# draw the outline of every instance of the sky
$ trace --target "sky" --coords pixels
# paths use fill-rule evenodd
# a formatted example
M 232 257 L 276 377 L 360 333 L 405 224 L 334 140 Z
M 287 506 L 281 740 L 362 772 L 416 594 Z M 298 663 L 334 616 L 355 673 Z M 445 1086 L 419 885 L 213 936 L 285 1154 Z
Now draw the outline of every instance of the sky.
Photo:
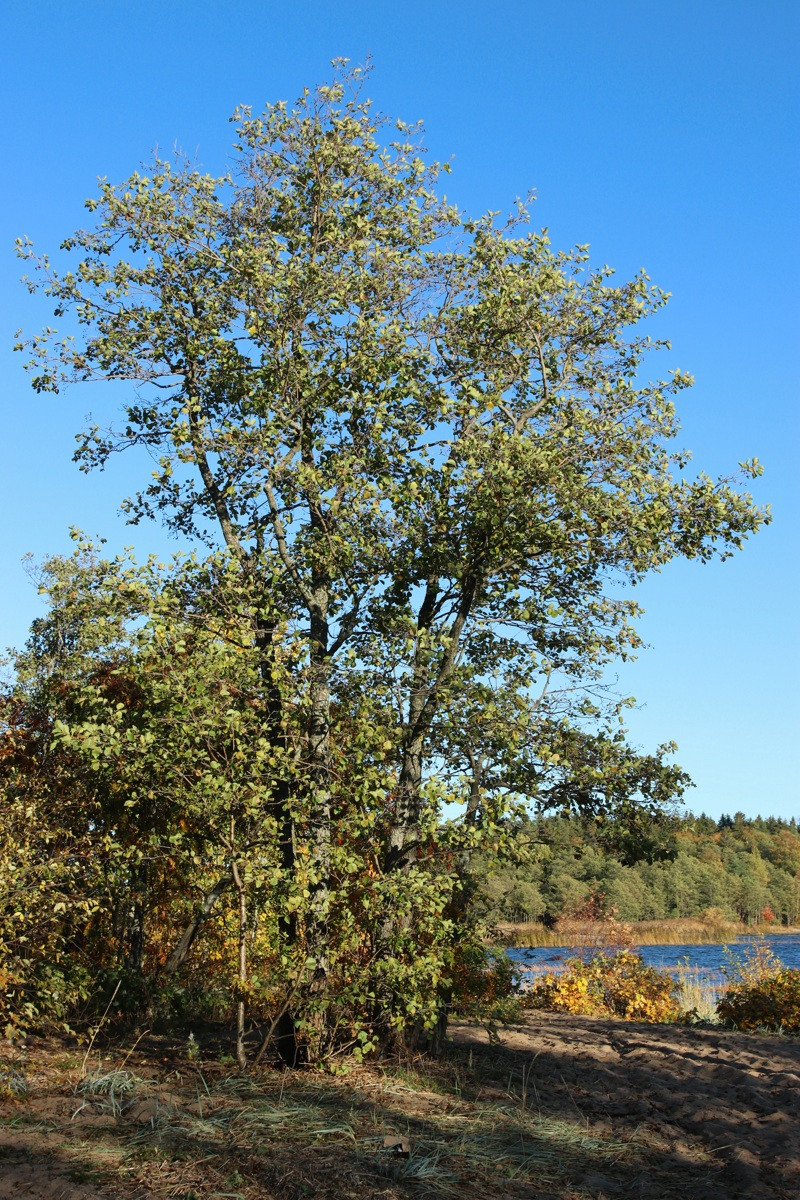
M 11 349 L 17 327 L 33 332 L 53 317 L 21 287 L 13 240 L 25 234 L 42 250 L 54 251 L 66 234 L 89 219 L 82 206 L 99 176 L 120 181 L 159 149 L 180 147 L 216 174 L 229 165 L 230 115 L 237 105 L 288 99 L 328 77 L 334 56 L 375 65 L 367 89 L 380 109 L 394 117 L 425 120 L 430 153 L 453 164 L 447 194 L 467 213 L 510 209 L 516 197 L 535 189 L 534 223 L 548 227 L 555 248 L 590 242 L 594 264 L 610 263 L 623 278 L 642 268 L 674 297 L 650 331 L 673 342 L 658 368 L 690 370 L 697 385 L 679 398 L 684 437 L 699 470 L 728 475 L 742 459 L 758 456 L 766 469 L 751 490 L 773 509 L 773 523 L 726 564 L 675 563 L 638 588 L 648 649 L 618 672 L 618 686 L 641 702 L 629 719 L 633 740 L 647 750 L 668 739 L 679 743 L 678 760 L 696 782 L 687 802 L 692 810 L 800 817 L 795 752 L 799 742 L 798 680 L 798 354 L 800 6 L 793 0 L 605 0 L 495 0 L 491 6 L 471 0 L 298 0 L 293 4 L 245 0 L 78 0 L 74 3 L 4 1 L 1 32 L 0 92 L 6 185 L 0 192 L 0 512 L 0 646 L 20 645 L 41 605 L 21 559 L 70 552 L 69 525 L 106 537 L 111 551 L 132 543 L 142 557 L 173 546 L 158 527 L 126 528 L 118 504 L 135 486 L 139 465 L 116 460 L 104 474 L 82 475 L 71 460 L 76 432 L 110 400 L 98 384 L 37 398 Z

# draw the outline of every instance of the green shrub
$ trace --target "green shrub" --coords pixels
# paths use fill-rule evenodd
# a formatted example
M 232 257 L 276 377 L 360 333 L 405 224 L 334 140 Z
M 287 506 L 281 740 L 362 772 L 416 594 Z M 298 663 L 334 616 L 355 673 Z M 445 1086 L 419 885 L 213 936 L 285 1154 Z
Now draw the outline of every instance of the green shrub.
M 452 1010 L 459 1015 L 481 1017 L 504 1011 L 506 1006 L 516 1001 L 515 993 L 519 972 L 504 952 L 472 944 L 465 944 L 456 955 L 451 971 L 452 987 Z

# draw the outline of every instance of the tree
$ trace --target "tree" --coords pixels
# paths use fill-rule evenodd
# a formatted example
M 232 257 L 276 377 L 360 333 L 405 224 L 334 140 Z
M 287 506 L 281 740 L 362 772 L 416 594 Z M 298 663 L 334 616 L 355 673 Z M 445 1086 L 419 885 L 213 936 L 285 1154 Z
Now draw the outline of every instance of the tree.
M 283 874 L 306 880 L 304 906 L 281 915 L 283 943 L 306 947 L 306 971 L 280 1036 L 291 1039 L 304 1003 L 325 1026 L 338 983 L 332 979 L 331 938 L 335 841 L 351 815 L 363 761 L 380 764 L 381 816 L 371 815 L 375 874 L 361 898 L 381 934 L 370 951 L 374 1023 L 401 1024 L 420 1009 L 405 1002 L 396 962 L 412 963 L 422 904 L 440 918 L 457 893 L 470 850 L 520 797 L 587 812 L 660 807 L 685 787 L 685 776 L 656 756 L 634 754 L 615 728 L 620 705 L 597 702 L 605 664 L 636 649 L 636 604 L 612 591 L 675 558 L 725 557 L 767 518 L 731 480 L 686 479 L 687 454 L 669 449 L 678 429 L 672 397 L 691 382 L 686 374 L 644 383 L 643 359 L 656 344 L 634 328 L 667 300 L 643 275 L 616 285 L 609 268 L 589 271 L 586 247 L 555 253 L 521 206 L 510 220 L 466 219 L 435 190 L 443 168 L 425 160 L 418 128 L 397 123 L 395 141 L 378 141 L 387 124 L 361 96 L 364 73 L 338 62 L 333 82 L 262 113 L 236 112 L 236 173 L 215 179 L 182 160 L 162 162 L 87 201 L 95 225 L 68 238 L 62 248 L 78 265 L 63 272 L 21 244 L 59 318 L 75 320 L 66 338 L 48 330 L 27 342 L 34 387 L 40 391 L 101 378 L 127 384 L 124 421 L 117 431 L 86 430 L 76 455 L 84 470 L 103 466 L 114 451 L 143 446 L 160 464 L 144 488 L 124 503 L 131 521 L 160 517 L 177 533 L 225 549 L 238 580 L 261 676 L 264 736 L 275 763 L 262 813 L 277 823 Z M 435 1021 L 442 961 L 433 954 L 424 1024 Z M 332 736 L 335 723 L 370 743 L 354 756 Z M 444 799 L 463 802 L 465 818 L 441 829 Z M 301 749 L 287 732 L 299 714 Z M 740 464 L 744 476 L 761 472 L 756 461 Z
M 84 541 L 70 559 L 49 559 L 38 572 L 39 586 L 50 602 L 47 615 L 35 621 L 27 647 L 15 656 L 15 682 L 2 698 L 5 715 L 0 768 L 7 817 L 25 812 L 29 848 L 7 878 L 17 889 L 22 879 L 39 878 L 30 891 L 48 896 L 42 884 L 65 877 L 70 886 L 49 913 L 55 940 L 81 948 L 80 959 L 97 982 L 107 978 L 123 986 L 117 1001 L 122 1007 L 142 1000 L 145 970 L 173 974 L 200 927 L 190 910 L 197 892 L 214 896 L 241 881 L 246 862 L 260 887 L 274 862 L 274 842 L 263 816 L 272 765 L 258 736 L 264 716 L 257 671 L 241 647 L 241 620 L 224 608 L 222 588 L 217 580 L 214 617 L 191 605 L 189 588 L 199 574 L 208 589 L 213 563 L 200 569 L 190 559 L 167 570 L 152 560 L 139 569 L 126 555 L 110 562 Z M 41 946 L 29 903 L 15 912 L 19 941 Z M 165 942 L 182 923 L 187 929 L 171 956 Z M 260 836 L 253 835 L 252 814 L 258 811 Z M 6 830 L 10 846 L 14 840 L 13 820 Z M 60 962 L 66 957 L 48 951 L 46 958 Z M 82 927 L 79 937 L 73 927 L 76 913 Z

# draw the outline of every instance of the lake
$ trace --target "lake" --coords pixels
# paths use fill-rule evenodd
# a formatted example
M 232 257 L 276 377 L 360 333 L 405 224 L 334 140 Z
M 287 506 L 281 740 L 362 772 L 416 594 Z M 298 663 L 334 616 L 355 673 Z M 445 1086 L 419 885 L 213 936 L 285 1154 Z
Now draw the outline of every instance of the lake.
M 650 945 L 634 947 L 647 964 L 676 974 L 687 964 L 693 976 L 715 990 L 721 990 L 726 980 L 721 970 L 726 964 L 724 944 L 686 944 L 682 945 Z M 506 949 L 507 956 L 521 968 L 531 980 L 545 973 L 560 973 L 568 959 L 593 953 L 591 948 L 569 947 L 516 947 Z M 763 939 L 741 937 L 728 944 L 737 956 L 743 956 L 748 947 L 763 941 L 774 955 L 787 967 L 800 968 L 800 935 L 766 935 Z

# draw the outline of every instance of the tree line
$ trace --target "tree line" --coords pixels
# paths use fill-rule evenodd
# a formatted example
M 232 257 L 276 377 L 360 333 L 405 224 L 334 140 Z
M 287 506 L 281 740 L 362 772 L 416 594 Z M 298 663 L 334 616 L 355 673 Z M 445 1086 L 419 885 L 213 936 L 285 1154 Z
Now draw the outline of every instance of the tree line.
M 775 922 L 793 926 L 800 920 L 800 836 L 795 819 L 748 819 L 741 812 L 716 821 L 704 815 L 673 817 L 673 829 L 664 838 L 657 855 L 631 862 L 605 828 L 569 817 L 547 816 L 521 822 L 516 835 L 520 853 L 529 860 L 492 865 L 476 860 L 472 867 L 480 887 L 473 902 L 483 917 L 490 921 L 542 921 L 548 924 L 565 917 L 615 915 L 624 921 L 714 917 L 715 921 L 736 920 L 751 924 Z

